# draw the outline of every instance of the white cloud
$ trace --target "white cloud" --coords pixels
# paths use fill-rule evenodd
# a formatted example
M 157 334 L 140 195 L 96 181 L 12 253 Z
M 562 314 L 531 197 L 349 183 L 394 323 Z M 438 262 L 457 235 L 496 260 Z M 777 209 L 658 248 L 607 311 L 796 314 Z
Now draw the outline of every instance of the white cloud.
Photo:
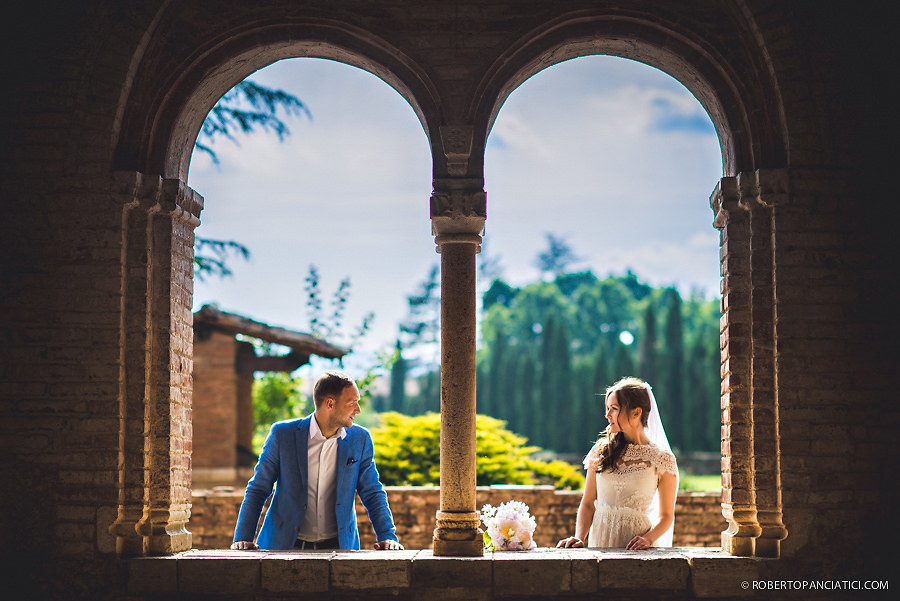
M 353 327 L 369 309 L 377 312 L 369 347 L 391 344 L 406 310 L 406 297 L 437 260 L 427 214 L 432 172 L 427 139 L 410 106 L 394 90 L 367 72 L 327 61 L 304 59 L 280 62 L 254 75 L 255 81 L 295 93 L 309 107 L 313 119 L 295 118 L 288 123 L 293 134 L 281 145 L 273 135 L 242 136 L 239 148 L 226 141 L 215 147 L 223 163 L 217 169 L 202 155 L 196 155 L 189 182 L 206 200 L 199 236 L 240 240 L 252 249 L 252 262 L 233 262 L 234 278 L 196 283 L 195 304 L 218 300 L 223 307 L 280 325 L 302 329 L 307 323 L 302 281 L 311 262 L 319 267 L 326 296 L 348 275 L 353 285 L 346 322 Z M 501 255 L 508 280 L 521 284 L 538 276 L 531 262 L 545 243 L 544 232 L 566 234 L 576 253 L 598 274 L 621 273 L 628 267 L 653 283 L 718 290 L 718 237 L 707 200 L 722 171 L 715 135 L 689 127 L 700 106 L 678 83 L 656 70 L 637 63 L 606 57 L 592 57 L 564 63 L 536 75 L 513 93 L 499 113 L 486 154 L 485 172 L 488 207 L 486 254 Z M 676 127 L 659 128 L 660 119 L 674 117 Z

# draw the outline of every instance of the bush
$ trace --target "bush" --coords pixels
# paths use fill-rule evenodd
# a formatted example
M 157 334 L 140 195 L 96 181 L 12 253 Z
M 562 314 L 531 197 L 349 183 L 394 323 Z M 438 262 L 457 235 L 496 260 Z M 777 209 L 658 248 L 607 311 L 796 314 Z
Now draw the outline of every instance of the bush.
M 509 484 L 531 485 L 540 484 L 552 484 L 558 488 L 577 489 L 583 486 L 583 478 L 579 469 L 562 461 L 544 461 L 533 458 L 539 447 L 527 446 L 527 439 L 506 429 L 506 422 L 484 415 L 476 415 L 476 485 Z M 371 429 L 375 447 L 375 459 L 384 485 L 403 486 L 438 485 L 440 481 L 440 415 L 433 412 L 413 417 L 393 412 L 381 413 L 382 424 Z

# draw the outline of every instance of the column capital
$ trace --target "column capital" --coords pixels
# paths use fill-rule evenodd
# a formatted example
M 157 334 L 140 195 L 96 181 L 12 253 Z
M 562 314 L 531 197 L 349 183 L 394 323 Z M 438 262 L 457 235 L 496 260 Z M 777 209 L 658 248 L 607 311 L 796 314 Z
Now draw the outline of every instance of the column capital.
M 430 201 L 430 211 L 432 222 L 432 231 L 436 238 L 438 246 L 446 242 L 455 243 L 465 242 L 475 244 L 476 250 L 480 250 L 481 235 L 486 219 L 486 196 L 481 178 L 443 178 L 434 180 L 434 189 Z
M 713 225 L 718 229 L 723 229 L 728 222 L 729 214 L 737 209 L 740 197 L 737 177 L 728 176 L 720 179 L 710 197 L 710 206 L 714 214 L 714 220 Z
M 203 207 L 203 197 L 182 181 L 177 179 L 164 179 L 162 183 L 160 202 L 162 210 L 177 219 L 182 220 L 193 227 L 197 227 L 200 223 L 199 217 Z

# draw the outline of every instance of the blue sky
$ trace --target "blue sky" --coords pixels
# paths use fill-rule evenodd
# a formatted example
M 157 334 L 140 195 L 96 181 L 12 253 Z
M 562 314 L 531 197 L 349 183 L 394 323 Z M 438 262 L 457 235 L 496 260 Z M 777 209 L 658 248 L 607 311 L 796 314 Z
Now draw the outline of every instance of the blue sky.
M 206 198 L 198 236 L 239 241 L 251 249 L 250 261 L 232 260 L 233 277 L 195 282 L 194 309 L 209 302 L 264 322 L 304 331 L 308 325 L 304 287 L 309 264 L 318 267 L 326 300 L 346 276 L 352 283 L 345 330 L 349 333 L 370 310 L 376 314 L 371 331 L 361 342 L 368 351 L 392 345 L 407 308 L 406 300 L 439 257 L 435 252 L 428 213 L 431 176 L 427 138 L 412 109 L 399 94 L 374 75 L 346 65 L 318 59 L 290 59 L 256 72 L 250 79 L 297 95 L 312 114 L 289 119 L 291 135 L 281 144 L 275 135 L 260 134 L 217 143 L 218 166 L 202 153 L 194 153 L 188 184 Z M 582 261 L 576 266 L 603 276 L 631 270 L 653 285 L 676 285 L 684 294 L 698 289 L 710 297 L 718 292 L 718 238 L 707 199 L 721 175 L 720 149 L 712 124 L 695 98 L 678 82 L 654 68 L 625 59 L 597 56 L 571 60 L 538 73 L 514 91 L 502 108 L 490 136 L 485 159 L 485 189 L 489 200 L 484 253 L 500 261 L 505 279 L 519 286 L 539 277 L 533 263 L 549 232 L 566 238 Z

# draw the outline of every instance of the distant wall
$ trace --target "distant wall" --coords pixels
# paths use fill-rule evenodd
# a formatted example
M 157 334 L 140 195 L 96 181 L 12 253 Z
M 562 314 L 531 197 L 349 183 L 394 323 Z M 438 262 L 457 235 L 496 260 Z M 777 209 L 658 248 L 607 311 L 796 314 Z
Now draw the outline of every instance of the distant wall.
M 572 534 L 581 495 L 580 491 L 558 491 L 549 486 L 494 486 L 477 488 L 477 508 L 489 503 L 495 505 L 513 499 L 526 503 L 537 522 L 535 540 L 540 547 L 554 546 L 558 540 Z M 192 515 L 189 525 L 195 548 L 227 548 L 231 542 L 238 511 L 244 491 L 228 487 L 218 487 L 208 491 L 195 490 L 193 498 Z M 399 539 L 409 549 L 430 548 L 435 521 L 435 513 L 439 506 L 439 489 L 435 487 L 386 487 Z M 681 492 L 677 496 L 674 546 L 719 546 L 726 523 L 722 515 L 720 493 Z M 368 516 L 357 499 L 357 510 L 362 548 L 371 547 L 375 540 Z

